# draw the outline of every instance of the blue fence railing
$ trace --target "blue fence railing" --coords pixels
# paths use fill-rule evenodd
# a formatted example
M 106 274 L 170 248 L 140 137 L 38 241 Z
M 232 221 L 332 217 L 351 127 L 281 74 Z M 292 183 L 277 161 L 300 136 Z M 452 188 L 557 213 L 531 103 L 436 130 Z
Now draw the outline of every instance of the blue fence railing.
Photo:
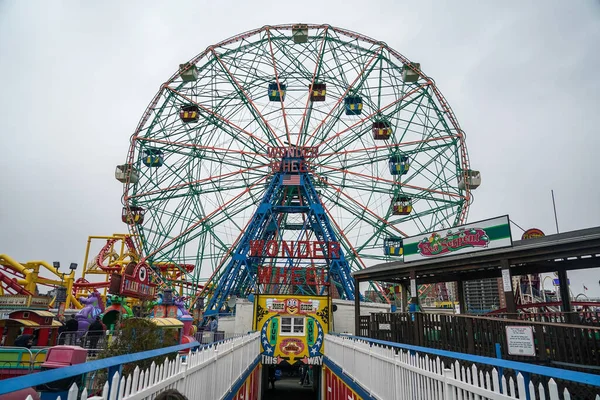
M 110 371 L 119 371 L 121 366 L 125 364 L 174 353 L 181 351 L 199 347 L 205 347 L 196 342 L 186 344 L 168 347 L 142 352 L 92 361 L 81 364 L 44 371 L 24 376 L 2 380 L 0 387 L 0 395 L 64 379 L 73 377 L 103 369 L 109 369 L 109 377 L 113 375 Z M 207 346 L 219 344 L 215 342 Z

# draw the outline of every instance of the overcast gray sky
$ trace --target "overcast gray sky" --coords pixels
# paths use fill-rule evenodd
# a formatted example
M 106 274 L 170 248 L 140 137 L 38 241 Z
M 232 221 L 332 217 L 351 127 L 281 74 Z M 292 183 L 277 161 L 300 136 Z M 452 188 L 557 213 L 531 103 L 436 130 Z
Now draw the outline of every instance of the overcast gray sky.
M 537 227 L 549 234 L 555 231 L 550 190 L 554 188 L 560 229 L 564 231 L 600 225 L 600 174 L 599 169 L 600 127 L 600 1 L 514 1 L 492 2 L 468 1 L 256 1 L 101 2 L 0 0 L 0 193 L 0 251 L 20 260 L 40 260 L 82 263 L 87 236 L 127 231 L 120 220 L 122 185 L 113 179 L 114 166 L 125 161 L 129 139 L 144 111 L 161 84 L 175 72 L 177 66 L 216 42 L 258 26 L 297 22 L 328 23 L 381 40 L 410 59 L 421 63 L 422 70 L 434 79 L 455 112 L 466 134 L 472 168 L 482 170 L 483 184 L 476 192 L 469 218 L 470 222 L 505 214 L 524 228 Z M 585 281 L 588 296 L 600 297 L 600 269 L 571 273 L 572 291 L 579 294 Z M 522 233 L 513 226 L 515 239 Z

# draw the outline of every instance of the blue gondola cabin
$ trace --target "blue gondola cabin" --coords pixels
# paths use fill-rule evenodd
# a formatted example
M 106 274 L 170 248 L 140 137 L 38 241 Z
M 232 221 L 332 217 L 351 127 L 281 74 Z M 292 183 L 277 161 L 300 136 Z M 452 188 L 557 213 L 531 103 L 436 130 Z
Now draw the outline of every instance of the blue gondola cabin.
M 314 102 L 325 101 L 326 95 L 326 84 L 322 83 L 313 83 L 315 84 L 309 86 L 310 96 L 310 100 Z
M 409 197 L 401 196 L 392 201 L 393 215 L 409 215 L 412 211 L 412 201 Z
M 363 102 L 361 97 L 356 95 L 350 95 L 345 98 L 345 114 L 348 115 L 360 115 L 363 107 Z
M 198 71 L 195 65 L 190 65 L 190 63 L 179 64 L 180 75 L 183 81 L 185 82 L 189 82 L 196 81 L 198 78 Z
M 182 105 L 180 111 L 180 116 L 181 120 L 185 123 L 197 123 L 199 119 L 199 109 L 197 105 Z
M 389 167 L 391 175 L 402 175 L 406 174 L 409 170 L 409 157 L 405 155 L 398 154 L 390 157 L 389 162 Z
M 162 151 L 158 149 L 146 149 L 144 153 L 143 161 L 144 165 L 148 166 L 149 167 L 159 167 L 163 165 L 164 160 Z
M 136 206 L 132 206 L 127 209 L 127 207 L 123 207 L 122 212 L 122 222 L 123 222 L 129 225 L 137 225 L 142 224 L 144 220 L 145 210 L 141 207 Z
M 386 140 L 390 139 L 392 132 L 391 124 L 386 121 L 377 121 L 373 123 L 372 127 L 373 139 L 376 140 Z
M 269 101 L 277 101 L 277 102 L 286 100 L 285 99 L 286 89 L 286 84 L 279 83 L 279 89 L 277 84 L 278 83 L 274 82 L 268 85 L 268 95 Z
M 384 254 L 391 256 L 403 256 L 403 242 L 402 238 L 394 237 L 384 238 Z
M 305 24 L 297 24 L 292 26 L 292 37 L 295 44 L 307 43 L 308 39 L 308 26 Z

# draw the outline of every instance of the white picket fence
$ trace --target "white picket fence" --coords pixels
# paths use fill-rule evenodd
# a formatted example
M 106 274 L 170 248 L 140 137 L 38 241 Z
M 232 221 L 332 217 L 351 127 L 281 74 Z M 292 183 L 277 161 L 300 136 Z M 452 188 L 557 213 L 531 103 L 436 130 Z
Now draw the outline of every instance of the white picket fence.
M 167 389 L 176 389 L 190 399 L 200 398 L 207 399 L 222 399 L 230 390 L 234 382 L 241 377 L 256 358 L 259 350 L 259 331 L 220 343 L 216 346 L 210 346 L 191 353 L 184 357 L 178 356 L 171 361 L 165 360 L 164 364 L 158 365 L 152 364 L 148 370 L 141 371 L 136 367 L 132 375 L 120 377 L 117 373 L 112 379 L 113 388 L 118 386 L 119 391 L 111 391 L 110 397 L 108 381 L 104 386 L 102 395 L 89 397 L 85 387 L 79 395 L 79 389 L 75 383 L 70 389 L 66 400 L 139 400 L 149 398 L 154 398 L 156 394 Z M 29 395 L 26 400 L 34 400 Z
M 324 342 L 326 354 L 329 359 L 342 368 L 344 373 L 376 398 L 386 400 L 421 400 L 452 400 L 475 399 L 479 400 L 522 399 L 540 399 L 559 400 L 559 390 L 554 380 L 548 379 L 548 394 L 541 383 L 537 388 L 530 382 L 527 386 L 523 376 L 519 373 L 515 382 L 512 378 L 507 379 L 499 374 L 497 370 L 493 368 L 492 373 L 479 371 L 474 364 L 469 370 L 461 367 L 457 361 L 449 366 L 445 366 L 439 358 L 422 357 L 417 353 L 413 354 L 401 352 L 397 355 L 393 348 L 386 347 L 351 338 L 327 335 Z M 566 400 L 572 400 L 569 392 L 565 389 L 562 396 Z M 600 396 L 596 396 L 596 400 L 600 400 Z

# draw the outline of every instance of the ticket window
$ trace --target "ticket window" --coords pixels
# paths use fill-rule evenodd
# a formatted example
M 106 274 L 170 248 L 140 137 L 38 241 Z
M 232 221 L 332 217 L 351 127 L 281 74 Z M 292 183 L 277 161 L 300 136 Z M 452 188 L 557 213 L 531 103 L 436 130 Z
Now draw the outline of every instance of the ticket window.
M 281 336 L 304 336 L 305 332 L 305 317 L 281 317 L 281 325 L 280 332 Z

